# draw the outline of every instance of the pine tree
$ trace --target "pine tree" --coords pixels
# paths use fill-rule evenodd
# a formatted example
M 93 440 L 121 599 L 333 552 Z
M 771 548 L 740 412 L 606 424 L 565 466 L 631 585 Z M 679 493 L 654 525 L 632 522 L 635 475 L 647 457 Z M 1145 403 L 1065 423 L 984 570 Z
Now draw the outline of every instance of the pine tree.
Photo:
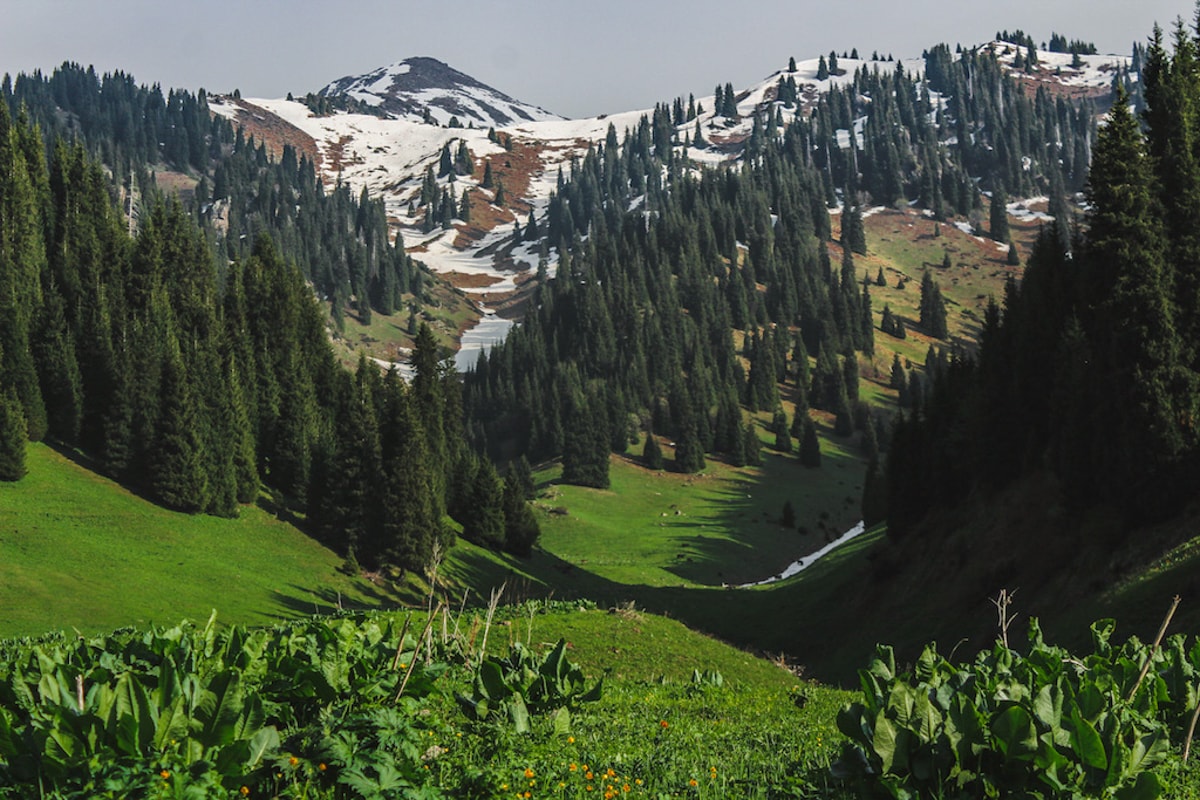
M 505 480 L 503 500 L 504 530 L 504 550 L 520 557 L 529 557 L 540 536 L 540 526 L 532 508 L 525 498 L 525 493 L 519 480 Z
M 27 439 L 23 409 L 14 389 L 0 390 L 0 481 L 19 481 L 26 473 L 26 443 Z
M 203 511 L 209 503 L 209 487 L 205 475 L 200 413 L 190 386 L 177 343 L 168 341 L 162 369 L 161 396 L 157 430 L 150 450 L 151 464 L 150 480 L 155 496 L 170 508 L 191 513 Z
M 744 429 L 744 445 L 743 452 L 745 460 L 745 464 L 751 466 L 760 466 L 762 462 L 761 448 L 762 446 L 757 434 L 755 421 L 750 420 Z
M 480 461 L 470 488 L 463 523 L 463 536 L 469 540 L 483 546 L 500 549 L 506 545 L 505 493 L 503 484 L 490 460 L 483 457 Z M 523 530 L 516 534 L 515 541 L 527 532 Z M 514 522 L 520 528 L 520 519 Z
M 931 336 L 938 339 L 947 339 L 948 331 L 945 305 L 938 285 L 927 269 L 922 277 L 919 324 L 928 331 Z
M 530 465 L 526 457 L 523 454 L 510 464 L 504 480 L 515 483 L 521 491 L 522 498 L 526 500 L 533 500 L 535 493 L 535 486 Z
M 1172 490 L 1163 484 L 1157 465 L 1177 458 L 1196 442 L 1195 427 L 1183 421 L 1198 407 L 1195 393 L 1180 388 L 1189 384 L 1182 362 L 1183 349 L 1173 317 L 1171 263 L 1166 259 L 1161 212 L 1153 193 L 1152 176 L 1139 125 L 1126 106 L 1128 100 L 1121 91 L 1096 144 L 1088 195 L 1091 206 L 1087 251 L 1097 274 L 1089 293 L 1095 312 L 1093 327 L 1106 384 L 1121 389 L 1106 394 L 1104 406 L 1113 428 L 1102 450 L 1112 491 L 1142 509 Z
M 573 401 L 564 432 L 563 451 L 563 480 L 568 483 L 602 489 L 609 488 L 609 438 L 606 427 L 601 421 L 600 404 L 590 397 L 577 396 Z
M 775 435 L 775 449 L 782 453 L 791 454 L 793 447 L 789 427 L 785 413 L 782 408 L 777 408 L 773 415 L 772 426 L 772 430 Z
M 676 472 L 688 474 L 698 472 L 704 469 L 706 465 L 704 454 L 698 431 L 697 425 L 694 419 L 689 419 L 684 422 L 684 427 L 676 445 L 674 464 Z
M 995 241 L 1002 243 L 1008 242 L 1011 237 L 1006 207 L 1007 198 L 1002 181 L 996 180 L 990 204 L 989 236 Z
M 661 448 L 656 439 L 652 430 L 647 430 L 646 435 L 646 439 L 643 447 L 642 460 L 643 464 L 649 469 L 654 470 L 663 470 L 665 465 Z
M 799 455 L 800 463 L 806 467 L 815 468 L 819 467 L 821 462 L 821 454 L 820 445 L 815 426 L 811 419 L 806 416 L 803 423 L 803 434 L 801 440 Z

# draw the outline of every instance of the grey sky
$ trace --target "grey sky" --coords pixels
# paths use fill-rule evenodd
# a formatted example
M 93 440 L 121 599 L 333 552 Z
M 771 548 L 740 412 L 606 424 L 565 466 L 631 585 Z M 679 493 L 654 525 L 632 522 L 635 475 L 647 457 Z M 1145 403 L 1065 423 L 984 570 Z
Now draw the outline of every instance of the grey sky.
M 656 0 L 530 0 L 502 3 L 473 0 L 229 0 L 0 0 L 0 73 L 51 69 L 66 60 L 95 65 L 98 71 L 125 70 L 141 82 L 191 90 L 228 91 L 238 87 L 244 95 L 274 97 L 315 90 L 344 75 L 359 74 L 409 56 L 431 55 L 518 99 L 572 118 L 642 108 L 679 95 L 708 95 L 717 83 L 746 86 L 785 66 L 790 55 L 800 59 L 853 48 L 911 57 L 937 42 L 972 44 L 990 39 L 998 29 L 1023 29 L 1042 42 L 1054 32 L 1095 42 L 1102 52 L 1129 53 L 1134 40 L 1145 41 L 1156 20 L 1167 29 L 1178 15 L 1192 19 L 1191 0 L 1014 0 L 978 2 L 947 0 L 690 0 L 667 2 Z

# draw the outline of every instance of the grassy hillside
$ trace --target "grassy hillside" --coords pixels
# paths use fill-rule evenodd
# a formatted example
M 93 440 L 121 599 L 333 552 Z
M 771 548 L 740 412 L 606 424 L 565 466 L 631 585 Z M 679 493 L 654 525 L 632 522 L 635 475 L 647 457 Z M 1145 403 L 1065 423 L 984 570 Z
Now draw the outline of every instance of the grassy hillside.
M 338 572 L 341 559 L 289 524 L 256 507 L 243 508 L 240 519 L 230 520 L 168 512 L 44 445 L 30 444 L 27 454 L 28 475 L 19 483 L 0 483 L 0 607 L 6 609 L 0 621 L 0 636 L 36 634 L 53 628 L 94 632 L 124 626 L 173 621 L 183 617 L 206 618 L 214 608 L 225 622 L 262 623 L 334 608 L 340 596 L 347 604 L 389 601 L 367 581 L 353 580 Z

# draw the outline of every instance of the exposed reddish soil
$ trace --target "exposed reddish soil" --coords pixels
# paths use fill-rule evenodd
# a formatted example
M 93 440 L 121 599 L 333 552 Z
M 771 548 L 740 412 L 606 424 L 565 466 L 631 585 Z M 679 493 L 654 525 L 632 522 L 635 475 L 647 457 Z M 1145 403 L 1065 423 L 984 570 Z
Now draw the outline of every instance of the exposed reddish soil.
M 306 157 L 319 168 L 321 164 L 321 159 L 314 139 L 310 136 L 278 116 L 261 107 L 240 99 L 227 96 L 221 98 L 223 102 L 238 107 L 239 111 L 235 124 L 243 127 L 248 136 L 253 136 L 255 143 L 264 144 L 271 158 L 278 159 L 281 155 L 285 145 L 291 145 L 296 151 L 298 156 Z

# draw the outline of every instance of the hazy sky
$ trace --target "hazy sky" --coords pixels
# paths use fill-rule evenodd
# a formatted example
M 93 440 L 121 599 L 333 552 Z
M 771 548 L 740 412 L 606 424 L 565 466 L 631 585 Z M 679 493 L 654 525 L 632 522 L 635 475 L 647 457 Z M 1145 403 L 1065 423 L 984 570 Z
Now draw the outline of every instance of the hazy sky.
M 51 69 L 66 60 L 132 73 L 139 82 L 220 92 L 239 88 L 245 96 L 276 97 L 315 90 L 342 76 L 359 74 L 410 56 L 431 55 L 507 94 L 565 116 L 577 117 L 644 108 L 679 95 L 708 95 L 717 83 L 744 87 L 785 66 L 790 55 L 799 59 L 854 48 L 912 58 L 938 42 L 973 44 L 990 39 L 998 29 L 1023 29 L 1041 43 L 1053 32 L 1094 42 L 1102 52 L 1129 53 L 1134 40 L 1145 42 L 1156 20 L 1167 29 L 1177 16 L 1192 17 L 1192 0 L 853 0 L 589 0 L 515 0 L 508 2 L 457 0 L 0 0 L 0 73 Z

